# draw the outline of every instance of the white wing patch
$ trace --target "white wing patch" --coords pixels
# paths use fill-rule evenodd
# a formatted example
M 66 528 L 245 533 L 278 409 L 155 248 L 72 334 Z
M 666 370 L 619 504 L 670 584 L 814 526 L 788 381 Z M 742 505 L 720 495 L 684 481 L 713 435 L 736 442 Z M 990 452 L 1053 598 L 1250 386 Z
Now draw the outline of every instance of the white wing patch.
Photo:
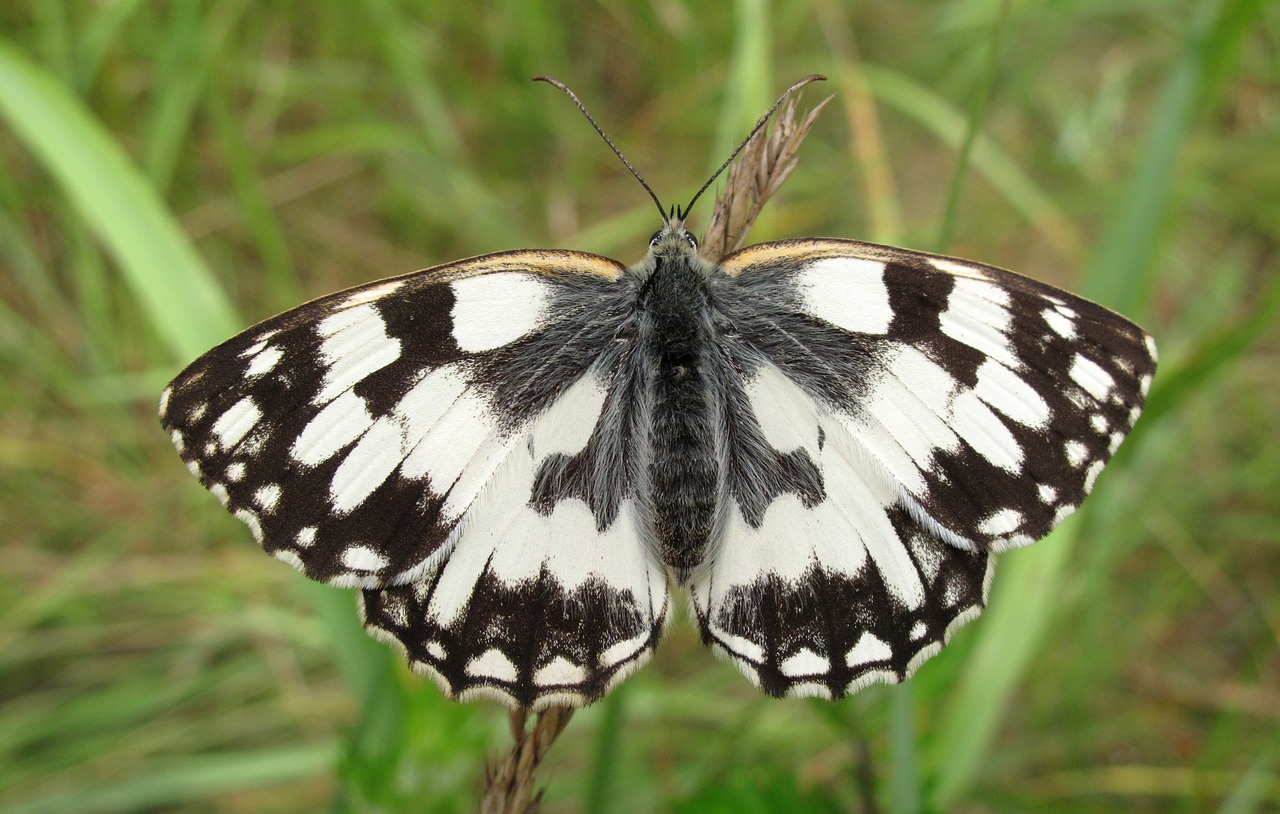
M 251 397 L 243 397 L 214 422 L 212 431 L 224 451 L 236 446 L 262 418 L 262 411 Z
M 819 437 L 817 414 L 813 400 L 802 390 L 772 365 L 762 365 L 746 389 L 750 405 L 766 441 L 780 453 L 800 449 L 817 451 Z
M 957 277 L 946 308 L 940 315 L 940 325 L 943 333 L 958 341 L 975 349 L 1010 368 L 1018 368 L 1019 364 L 1007 335 L 1013 318 L 1008 309 L 1009 298 L 1006 292 L 986 281 L 967 277 Z
M 354 393 L 348 390 L 326 405 L 303 429 L 292 444 L 290 452 L 292 458 L 305 466 L 315 466 L 331 458 L 344 448 L 363 435 L 373 425 L 373 417 L 368 413 L 365 401 Z
M 507 272 L 468 277 L 451 282 L 455 301 L 452 311 L 454 339 L 462 350 L 469 353 L 488 351 L 508 345 L 529 333 L 543 323 L 546 304 L 550 293 L 545 283 L 530 274 Z
M 323 385 L 312 401 L 317 405 L 326 403 L 377 371 L 397 360 L 400 355 L 400 341 L 387 335 L 385 323 L 372 305 L 364 304 L 336 312 L 318 323 L 317 331 L 323 338 L 319 353 L 328 366 Z
M 884 278 L 885 264 L 876 260 L 853 258 L 823 258 L 802 269 L 797 276 L 797 283 L 804 298 L 806 311 L 834 325 L 850 332 L 868 334 L 883 334 L 887 332 L 894 316 Z
M 1011 419 L 1025 426 L 1036 428 L 1046 427 L 1050 417 L 1050 410 L 1044 398 L 1022 378 L 999 362 L 988 358 L 978 369 L 978 380 L 974 392 L 982 401 Z

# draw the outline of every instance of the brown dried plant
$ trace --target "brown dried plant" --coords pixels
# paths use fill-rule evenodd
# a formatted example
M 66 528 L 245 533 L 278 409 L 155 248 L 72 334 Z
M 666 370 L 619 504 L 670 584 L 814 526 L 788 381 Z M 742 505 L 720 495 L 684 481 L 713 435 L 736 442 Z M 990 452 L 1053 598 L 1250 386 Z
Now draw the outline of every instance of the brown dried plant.
M 702 258 L 715 262 L 742 246 L 749 230 L 767 202 L 780 188 L 796 165 L 798 148 L 823 108 L 832 97 L 827 97 L 810 109 L 798 123 L 795 117 L 796 100 L 789 100 L 771 126 L 756 133 L 727 172 L 724 191 L 717 197 L 710 225 L 700 251 Z
M 500 763 L 486 766 L 485 783 L 480 805 L 480 814 L 536 814 L 540 809 L 542 790 L 535 791 L 538 768 L 550 747 L 567 725 L 575 710 L 571 707 L 557 706 L 538 713 L 536 722 L 532 729 L 527 728 L 528 713 L 523 710 L 511 711 L 510 721 L 514 744 L 505 758 Z

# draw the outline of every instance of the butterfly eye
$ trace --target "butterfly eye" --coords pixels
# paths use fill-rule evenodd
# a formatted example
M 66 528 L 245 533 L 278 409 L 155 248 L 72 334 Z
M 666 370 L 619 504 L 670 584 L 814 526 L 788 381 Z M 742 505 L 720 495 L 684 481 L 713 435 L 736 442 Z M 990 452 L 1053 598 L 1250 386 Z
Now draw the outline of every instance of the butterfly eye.
M 698 248 L 698 243 L 695 237 L 690 234 L 686 234 L 685 237 L 691 249 L 696 251 Z
M 656 248 L 659 242 L 660 238 L 662 234 L 662 230 L 659 230 L 652 235 L 650 242 L 650 248 Z

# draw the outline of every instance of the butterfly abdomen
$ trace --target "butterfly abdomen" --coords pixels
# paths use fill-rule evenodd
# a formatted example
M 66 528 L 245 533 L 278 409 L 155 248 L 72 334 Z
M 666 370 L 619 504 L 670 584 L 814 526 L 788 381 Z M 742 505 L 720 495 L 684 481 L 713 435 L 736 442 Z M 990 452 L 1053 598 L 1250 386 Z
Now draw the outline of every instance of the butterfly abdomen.
M 705 274 L 685 255 L 655 257 L 656 265 L 645 286 L 642 302 L 643 344 L 649 380 L 650 422 L 648 488 L 653 498 L 653 526 L 660 558 L 681 579 L 702 563 L 712 531 L 722 475 L 716 446 L 714 373 L 712 365 L 712 342 Z

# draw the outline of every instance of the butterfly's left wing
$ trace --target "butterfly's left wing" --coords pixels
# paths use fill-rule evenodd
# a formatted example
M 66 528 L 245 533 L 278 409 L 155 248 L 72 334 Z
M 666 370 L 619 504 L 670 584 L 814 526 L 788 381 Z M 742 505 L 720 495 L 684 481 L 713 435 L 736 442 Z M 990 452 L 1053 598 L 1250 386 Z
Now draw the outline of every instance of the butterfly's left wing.
M 320 582 L 366 589 L 362 605 L 368 630 L 403 647 L 416 668 L 433 676 L 454 697 L 493 696 L 516 707 L 591 701 L 650 656 L 665 617 L 668 590 L 661 569 L 637 535 L 628 456 L 621 452 L 632 436 L 635 375 L 622 341 L 634 311 L 622 266 L 606 258 L 575 252 L 518 251 L 475 258 L 327 296 L 259 324 L 203 355 L 179 375 L 162 396 L 161 419 L 191 470 L 252 532 L 266 550 Z
M 1039 539 L 1077 508 L 1141 410 L 1155 367 L 1153 341 L 1132 323 L 1095 304 L 1004 270 L 966 261 L 851 241 L 798 239 L 749 247 L 726 258 L 714 281 L 729 458 L 727 510 L 717 551 L 692 588 L 704 637 L 769 693 L 841 696 L 873 681 L 900 681 L 942 646 L 953 627 L 981 612 L 995 552 Z

